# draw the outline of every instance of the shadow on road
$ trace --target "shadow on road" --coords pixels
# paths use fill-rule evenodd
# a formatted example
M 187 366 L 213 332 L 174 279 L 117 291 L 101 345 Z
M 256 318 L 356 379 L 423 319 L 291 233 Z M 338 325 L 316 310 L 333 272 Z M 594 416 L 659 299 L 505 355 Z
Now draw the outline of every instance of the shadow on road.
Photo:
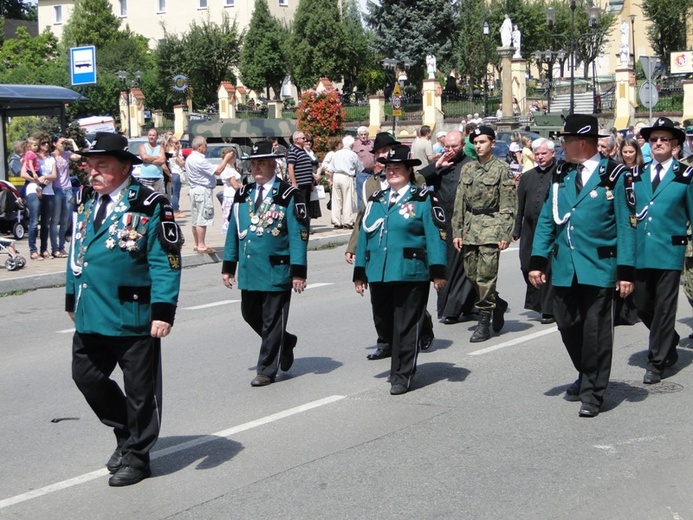
M 202 470 L 214 468 L 230 460 L 243 449 L 243 444 L 223 437 L 219 437 L 215 439 L 207 438 L 213 436 L 199 436 L 173 436 L 160 438 L 157 444 L 157 450 L 152 452 L 152 458 L 160 458 L 156 465 L 156 475 L 166 475 L 174 473 L 199 461 L 194 469 Z M 163 449 L 177 446 L 199 440 L 200 444 L 158 457 L 157 452 Z

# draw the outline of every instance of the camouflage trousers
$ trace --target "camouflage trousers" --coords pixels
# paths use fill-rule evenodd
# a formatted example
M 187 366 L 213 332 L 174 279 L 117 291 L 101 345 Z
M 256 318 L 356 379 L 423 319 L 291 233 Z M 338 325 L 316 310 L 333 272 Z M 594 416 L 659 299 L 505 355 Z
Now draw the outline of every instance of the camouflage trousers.
M 693 307 L 693 257 L 686 256 L 685 259 L 683 276 L 684 286 L 684 292 L 686 296 Z
M 463 245 L 464 270 L 467 277 L 475 288 L 479 299 L 475 305 L 481 313 L 491 313 L 496 305 L 497 295 L 496 288 L 498 273 L 500 253 L 499 246 L 495 245 Z

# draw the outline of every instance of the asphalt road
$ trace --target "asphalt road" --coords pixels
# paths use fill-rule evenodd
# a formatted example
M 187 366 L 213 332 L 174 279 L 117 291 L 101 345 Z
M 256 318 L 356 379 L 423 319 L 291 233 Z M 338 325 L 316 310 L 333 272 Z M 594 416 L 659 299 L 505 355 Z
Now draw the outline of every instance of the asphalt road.
M 389 396 L 389 361 L 366 361 L 375 341 L 368 299 L 355 294 L 342 248 L 309 253 L 309 290 L 293 297 L 288 330 L 300 336 L 293 369 L 266 388 L 250 388 L 260 341 L 240 317 L 240 293 L 221 286 L 218 263 L 185 270 L 178 316 L 171 336 L 164 341 L 164 393 L 162 433 L 153 453 L 153 477 L 129 488 L 108 488 L 104 465 L 115 445 L 111 432 L 97 421 L 70 379 L 71 323 L 63 311 L 63 289 L 44 289 L 0 298 L 3 337 L 0 370 L 0 519 L 410 519 L 693 519 L 693 439 L 689 417 L 693 404 L 693 352 L 690 340 L 682 340 L 679 365 L 663 383 L 649 388 L 641 384 L 646 358 L 646 329 L 641 325 L 617 328 L 611 384 L 603 412 L 595 419 L 578 418 L 579 403 L 565 402 L 563 392 L 576 377 L 554 325 L 540 325 L 534 314 L 523 310 L 524 290 L 515 249 L 503 254 L 499 290 L 511 305 L 503 333 L 482 344 L 469 344 L 474 322 L 435 326 L 436 340 L 431 350 L 421 354 L 413 391 L 403 396 Z M 684 339 L 690 333 L 691 308 L 681 295 L 678 330 Z

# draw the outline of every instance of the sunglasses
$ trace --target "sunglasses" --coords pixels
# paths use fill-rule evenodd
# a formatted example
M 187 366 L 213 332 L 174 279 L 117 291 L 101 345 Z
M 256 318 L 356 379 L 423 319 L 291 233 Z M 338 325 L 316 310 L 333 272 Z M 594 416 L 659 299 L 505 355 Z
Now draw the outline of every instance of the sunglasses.
M 48 145 L 51 143 L 48 141 L 43 141 L 39 144 L 44 145 Z
M 649 140 L 650 143 L 657 143 L 657 141 L 661 141 L 663 143 L 668 143 L 672 140 L 671 138 L 663 137 L 653 137 L 649 138 Z

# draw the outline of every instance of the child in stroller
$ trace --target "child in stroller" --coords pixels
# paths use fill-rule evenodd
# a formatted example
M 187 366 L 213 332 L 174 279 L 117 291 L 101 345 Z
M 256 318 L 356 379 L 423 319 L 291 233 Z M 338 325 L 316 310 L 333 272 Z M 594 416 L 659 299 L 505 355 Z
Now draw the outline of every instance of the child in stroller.
M 26 262 L 25 258 L 18 254 L 15 248 L 15 242 L 11 240 L 0 237 L 0 255 L 8 254 L 9 258 L 5 262 L 5 266 L 8 271 L 12 271 L 16 269 L 20 269 L 25 266 Z
M 9 182 L 4 180 L 0 180 L 0 233 L 12 233 L 17 240 L 22 239 L 25 235 L 26 225 L 29 217 L 28 210 L 25 205 L 17 188 Z

